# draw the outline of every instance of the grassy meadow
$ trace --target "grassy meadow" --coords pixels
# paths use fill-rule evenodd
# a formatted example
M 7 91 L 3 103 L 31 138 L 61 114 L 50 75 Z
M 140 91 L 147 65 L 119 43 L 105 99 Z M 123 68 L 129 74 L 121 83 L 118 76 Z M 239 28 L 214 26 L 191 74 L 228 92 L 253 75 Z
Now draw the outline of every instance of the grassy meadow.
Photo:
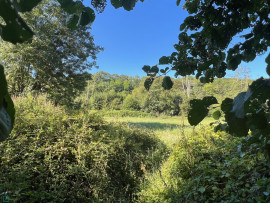
M 188 121 L 185 117 L 181 116 L 177 116 L 169 117 L 171 116 L 149 117 L 106 117 L 105 115 L 104 119 L 109 122 L 114 123 L 124 123 L 129 125 L 129 127 L 134 128 L 144 129 L 150 131 L 159 139 L 165 143 L 168 147 L 172 148 L 172 147 L 177 145 L 180 141 L 182 136 L 190 134 L 191 132 L 195 130 L 195 127 L 189 125 Z M 210 117 L 209 117 L 205 119 L 204 120 L 200 125 L 210 125 L 208 124 L 215 121 Z

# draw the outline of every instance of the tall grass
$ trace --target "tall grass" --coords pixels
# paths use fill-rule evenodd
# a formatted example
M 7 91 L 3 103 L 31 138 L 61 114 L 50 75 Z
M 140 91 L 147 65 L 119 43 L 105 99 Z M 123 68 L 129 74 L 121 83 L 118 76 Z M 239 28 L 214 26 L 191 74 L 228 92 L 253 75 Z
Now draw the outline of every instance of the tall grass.
M 250 147 L 244 154 L 239 148 L 243 142 L 243 138 L 236 138 L 224 132 L 219 132 L 215 133 L 209 125 L 214 120 L 209 117 L 196 127 L 189 126 L 186 119 L 178 117 L 148 118 L 135 118 L 127 117 L 125 118 L 105 118 L 110 122 L 124 122 L 135 128 L 149 129 L 170 148 L 171 153 L 169 157 L 162 165 L 159 169 L 154 172 L 147 172 L 145 181 L 141 185 L 141 192 L 138 193 L 140 203 L 150 203 L 148 202 L 163 203 L 198 202 L 270 202 L 270 169 L 269 164 L 265 157 L 256 146 Z
M 160 117 L 105 117 L 105 120 L 112 123 L 124 123 L 128 124 L 131 128 L 137 128 L 150 130 L 155 136 L 161 140 L 170 148 L 172 148 L 180 142 L 182 136 L 186 134 L 191 133 L 194 129 L 194 127 L 190 126 L 188 123 L 187 119 L 185 117 L 177 116 L 173 117 L 167 116 L 164 116 Z M 211 122 L 214 122 L 212 118 L 208 117 L 202 122 L 201 126 L 206 125 L 207 125 Z

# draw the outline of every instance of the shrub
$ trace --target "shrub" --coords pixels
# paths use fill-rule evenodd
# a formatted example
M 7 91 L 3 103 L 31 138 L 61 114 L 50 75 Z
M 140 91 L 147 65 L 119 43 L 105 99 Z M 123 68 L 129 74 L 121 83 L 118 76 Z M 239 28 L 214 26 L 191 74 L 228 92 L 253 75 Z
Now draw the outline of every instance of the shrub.
M 217 133 L 215 134 L 211 131 L 202 128 L 187 137 L 185 137 L 162 167 L 160 172 L 156 172 L 155 174 L 148 177 L 148 182 L 144 187 L 140 195 L 140 202 L 270 202 L 270 168 L 262 153 L 255 148 L 251 149 L 246 155 L 238 152 L 237 147 L 241 139 L 233 139 L 229 136 L 223 133 Z
M 99 111 L 95 110 L 90 110 L 92 111 L 88 111 L 90 112 L 104 116 L 113 117 L 152 117 L 152 114 L 144 112 L 139 111 L 125 110 L 106 110 L 108 111 L 103 110 Z
M 104 122 L 102 118 L 97 115 L 86 112 L 82 112 L 75 114 L 68 114 L 65 110 L 60 107 L 55 107 L 44 98 L 39 97 L 35 99 L 32 97 L 15 99 L 17 114 L 15 127 L 10 137 L 4 142 L 0 143 L 0 154 L 1 158 L 0 167 L 0 194 L 6 192 L 11 196 L 14 201 L 23 202 L 113 202 L 122 201 L 129 202 L 136 199 L 136 194 L 139 190 L 139 184 L 142 181 L 147 170 L 153 170 L 158 167 L 164 158 L 166 150 L 165 146 L 150 134 L 144 131 L 136 129 L 130 129 L 126 126 L 114 125 Z
M 136 98 L 131 95 L 128 95 L 123 102 L 123 108 L 129 110 L 133 110 L 137 111 L 135 110 L 140 110 L 140 106 L 139 102 Z

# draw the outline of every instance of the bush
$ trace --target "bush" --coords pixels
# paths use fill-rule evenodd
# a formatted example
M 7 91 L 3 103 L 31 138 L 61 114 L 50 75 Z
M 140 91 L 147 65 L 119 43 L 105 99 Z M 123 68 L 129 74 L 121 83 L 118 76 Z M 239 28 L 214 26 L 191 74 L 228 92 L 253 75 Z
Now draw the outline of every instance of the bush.
M 114 125 L 106 123 L 98 115 L 87 112 L 81 112 L 73 115 L 69 114 L 60 107 L 55 107 L 44 98 L 40 97 L 36 99 L 29 97 L 27 98 L 16 98 L 15 101 L 17 113 L 15 127 L 10 137 L 4 142 L 0 143 L 0 155 L 1 159 L 0 172 L 0 194 L 6 192 L 10 195 L 13 200 L 19 202 L 115 202 L 122 201 L 129 202 L 136 199 L 136 194 L 139 190 L 139 185 L 143 179 L 145 174 L 149 170 L 156 170 L 166 154 L 166 149 L 164 145 L 150 134 L 144 131 L 136 129 L 130 129 L 126 126 Z
M 125 110 L 106 110 L 108 111 L 103 110 L 99 111 L 95 110 L 90 110 L 92 111 L 88 111 L 90 112 L 104 116 L 113 117 L 152 117 L 152 114 L 144 112 L 139 111 Z
M 270 202 L 270 168 L 262 153 L 255 148 L 251 149 L 245 154 L 238 152 L 237 147 L 240 142 L 240 139 L 235 139 L 223 133 L 219 133 L 215 134 L 211 131 L 201 128 L 198 132 L 194 132 L 189 137 L 185 137 L 162 167 L 160 172 L 157 172 L 153 175 L 149 176 L 147 181 L 140 195 L 140 202 Z
M 139 102 L 136 98 L 131 95 L 128 95 L 123 102 L 123 108 L 129 110 L 133 110 L 137 111 L 135 110 L 140 110 L 140 106 Z

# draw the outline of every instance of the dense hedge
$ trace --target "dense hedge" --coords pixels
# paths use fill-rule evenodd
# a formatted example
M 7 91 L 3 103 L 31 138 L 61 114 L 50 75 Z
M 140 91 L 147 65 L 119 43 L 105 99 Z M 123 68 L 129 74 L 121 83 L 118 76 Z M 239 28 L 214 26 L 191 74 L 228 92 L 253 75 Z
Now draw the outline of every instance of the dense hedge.
M 81 112 L 75 115 L 71 115 L 59 107 L 55 107 L 46 101 L 46 99 L 40 97 L 36 99 L 30 97 L 15 99 L 17 113 L 16 118 L 16 125 L 10 137 L 4 142 L 0 143 L 0 195 L 7 192 L 12 199 L 19 202 L 107 202 L 132 201 L 137 199 L 136 193 L 140 190 L 139 186 L 144 177 L 146 171 L 156 170 L 166 155 L 166 149 L 164 145 L 147 132 L 136 129 L 130 129 L 126 126 L 114 125 L 104 122 L 99 116 L 85 112 Z

